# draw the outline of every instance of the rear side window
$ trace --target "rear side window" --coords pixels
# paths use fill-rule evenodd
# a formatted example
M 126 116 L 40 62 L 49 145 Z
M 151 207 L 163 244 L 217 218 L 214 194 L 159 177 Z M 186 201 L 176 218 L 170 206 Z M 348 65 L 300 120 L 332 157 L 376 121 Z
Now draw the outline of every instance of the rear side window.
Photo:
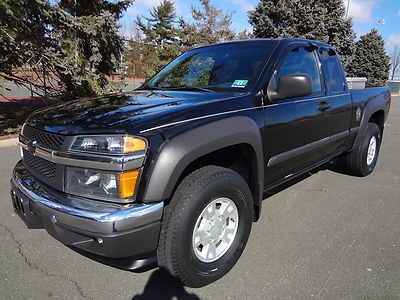
M 334 94 L 343 93 L 345 89 L 345 83 L 344 85 L 343 75 L 340 62 L 334 50 L 330 49 L 321 49 L 320 52 L 321 57 L 321 61 L 323 65 L 325 80 L 329 90 Z
M 288 53 L 278 71 L 276 78 L 278 84 L 281 77 L 286 75 L 295 74 L 303 74 L 308 75 L 311 79 L 312 83 L 313 93 L 319 92 L 322 90 L 320 74 L 314 49 L 311 47 L 297 47 Z

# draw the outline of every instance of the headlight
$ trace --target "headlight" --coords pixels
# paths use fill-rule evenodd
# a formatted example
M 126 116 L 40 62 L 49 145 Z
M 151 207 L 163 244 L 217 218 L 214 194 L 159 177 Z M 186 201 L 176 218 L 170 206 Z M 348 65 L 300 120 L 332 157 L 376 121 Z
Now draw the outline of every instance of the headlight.
M 109 201 L 124 201 L 128 200 L 134 196 L 136 191 L 137 183 L 139 179 L 139 171 L 137 170 L 120 173 L 115 173 L 104 171 L 87 169 L 72 167 L 66 167 L 66 179 L 65 188 L 66 192 L 75 195 Z
M 143 139 L 135 137 L 127 136 L 78 136 L 75 140 L 71 148 L 71 150 L 83 152 L 99 153 L 106 154 L 118 155 L 127 154 L 139 151 L 143 151 L 147 149 L 147 142 Z

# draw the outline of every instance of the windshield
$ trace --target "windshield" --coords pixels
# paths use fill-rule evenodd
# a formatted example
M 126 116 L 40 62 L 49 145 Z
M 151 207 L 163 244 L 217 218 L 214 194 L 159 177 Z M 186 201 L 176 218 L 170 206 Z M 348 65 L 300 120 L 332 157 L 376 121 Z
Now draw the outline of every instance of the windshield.
M 141 89 L 189 90 L 193 90 L 201 92 L 219 91 L 238 92 L 245 92 L 251 90 L 258 79 L 263 68 L 271 54 L 274 48 L 274 41 L 254 42 L 235 43 L 219 45 L 191 50 L 178 57 L 147 82 Z

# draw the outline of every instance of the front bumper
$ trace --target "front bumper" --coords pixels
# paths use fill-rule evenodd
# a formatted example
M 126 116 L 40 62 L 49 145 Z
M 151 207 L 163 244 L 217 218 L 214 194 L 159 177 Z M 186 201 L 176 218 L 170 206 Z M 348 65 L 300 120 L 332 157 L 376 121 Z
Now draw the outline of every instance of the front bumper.
M 124 205 L 102 202 L 71 196 L 48 187 L 34 178 L 24 167 L 21 161 L 15 167 L 11 181 L 11 196 L 14 209 L 30 229 L 43 228 L 56 239 L 82 254 L 100 262 L 120 268 L 135 271 L 142 271 L 154 266 L 156 262 L 155 255 L 158 243 L 163 207 L 163 202 L 152 204 L 132 204 Z

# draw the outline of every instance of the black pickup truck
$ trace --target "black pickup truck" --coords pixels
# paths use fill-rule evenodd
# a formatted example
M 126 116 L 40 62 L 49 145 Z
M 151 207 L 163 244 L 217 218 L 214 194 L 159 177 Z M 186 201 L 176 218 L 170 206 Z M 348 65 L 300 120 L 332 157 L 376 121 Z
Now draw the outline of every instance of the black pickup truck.
M 200 287 L 219 279 L 232 268 L 243 252 L 253 223 L 259 219 L 264 193 L 324 163 L 340 160 L 349 173 L 359 176 L 370 175 L 376 164 L 385 124 L 392 98 L 386 86 L 349 91 L 339 58 L 329 45 L 314 41 L 298 39 L 261 39 L 231 42 L 203 47 L 184 52 L 136 91 L 76 101 L 35 112 L 28 118 L 20 133 L 21 161 L 16 165 L 11 181 L 11 195 L 14 208 L 29 228 L 43 228 L 57 240 L 80 253 L 102 263 L 126 270 L 141 271 L 157 266 L 166 269 L 188 286 Z

